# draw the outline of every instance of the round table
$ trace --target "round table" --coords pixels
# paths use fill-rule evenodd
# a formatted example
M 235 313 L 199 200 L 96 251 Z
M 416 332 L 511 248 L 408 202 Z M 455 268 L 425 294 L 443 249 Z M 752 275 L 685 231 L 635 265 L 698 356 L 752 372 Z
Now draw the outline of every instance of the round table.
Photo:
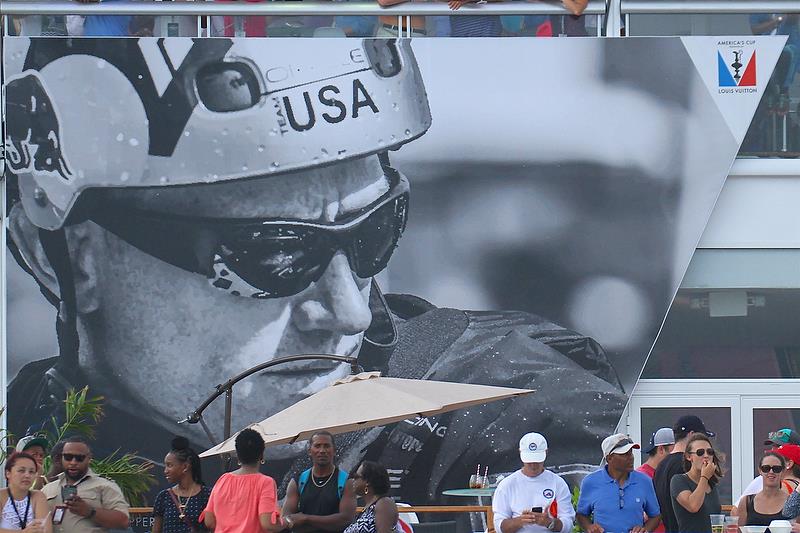
M 452 489 L 443 491 L 442 494 L 447 496 L 464 497 L 472 497 L 477 498 L 479 506 L 485 506 L 488 504 L 483 501 L 487 497 L 491 499 L 496 487 L 488 487 L 490 488 L 472 489 Z M 480 517 L 477 525 L 472 519 L 473 526 L 480 525 L 482 531 L 488 531 L 487 526 L 485 513 L 477 513 Z

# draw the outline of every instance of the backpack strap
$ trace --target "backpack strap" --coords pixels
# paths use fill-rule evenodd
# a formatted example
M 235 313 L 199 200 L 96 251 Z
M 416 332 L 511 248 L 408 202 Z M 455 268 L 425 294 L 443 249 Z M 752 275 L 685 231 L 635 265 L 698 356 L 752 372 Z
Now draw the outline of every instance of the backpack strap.
M 298 491 L 301 495 L 308 481 L 311 474 L 311 469 L 309 468 L 301 473 L 298 479 Z
M 347 481 L 349 477 L 348 473 L 343 470 L 339 468 L 338 475 L 338 485 L 337 490 L 338 498 L 341 500 Z

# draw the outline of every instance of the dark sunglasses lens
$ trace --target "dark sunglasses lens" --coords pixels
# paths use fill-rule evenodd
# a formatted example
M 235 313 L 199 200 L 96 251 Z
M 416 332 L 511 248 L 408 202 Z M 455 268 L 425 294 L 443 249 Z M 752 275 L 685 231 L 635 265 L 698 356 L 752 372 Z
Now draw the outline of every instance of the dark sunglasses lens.
M 84 461 L 86 457 L 85 455 L 80 455 L 70 454 L 64 453 L 66 454 L 62 454 L 62 459 L 65 461 L 69 462 L 73 461 L 82 462 Z
M 255 106 L 258 102 L 260 97 L 259 84 L 252 70 L 246 65 L 242 63 L 221 62 L 203 66 L 196 75 L 196 84 L 199 98 L 208 109 L 215 112 L 229 112 L 240 111 Z
M 362 278 L 368 278 L 376 275 L 385 268 L 395 249 L 404 230 L 407 218 L 408 202 L 408 195 L 402 195 L 395 200 L 381 207 L 359 226 L 351 250 L 355 270 L 357 275 Z
M 246 282 L 264 292 L 263 297 L 279 297 L 292 295 L 301 292 L 322 275 L 333 254 L 325 236 L 313 229 L 295 228 L 281 228 L 264 226 L 256 230 L 251 229 L 238 231 L 228 237 L 220 252 L 225 264 Z
M 771 471 L 776 474 L 780 473 L 782 472 L 784 468 L 782 466 L 778 465 L 768 466 L 770 465 L 761 465 L 760 469 L 762 473 L 768 473 Z

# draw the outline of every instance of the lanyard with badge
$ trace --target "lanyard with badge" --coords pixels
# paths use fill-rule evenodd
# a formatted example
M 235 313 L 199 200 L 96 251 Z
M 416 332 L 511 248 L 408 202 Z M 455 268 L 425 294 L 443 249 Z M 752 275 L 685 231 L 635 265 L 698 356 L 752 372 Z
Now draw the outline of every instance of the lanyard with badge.
M 30 509 L 30 491 L 28 491 L 26 502 L 25 513 L 21 516 L 17 507 L 17 503 L 14 499 L 11 493 L 10 489 L 8 489 L 8 494 L 12 504 L 12 507 L 18 519 L 20 528 L 22 530 L 26 529 L 27 524 L 27 520 Z

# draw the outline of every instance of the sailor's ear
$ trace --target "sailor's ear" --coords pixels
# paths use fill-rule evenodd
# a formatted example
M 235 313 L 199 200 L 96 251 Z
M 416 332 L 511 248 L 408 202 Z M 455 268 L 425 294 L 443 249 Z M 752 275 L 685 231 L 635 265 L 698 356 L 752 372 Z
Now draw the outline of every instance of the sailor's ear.
M 8 217 L 8 228 L 10 236 L 24 262 L 24 266 L 47 290 L 60 297 L 60 290 L 54 270 L 46 254 L 40 238 L 39 228 L 32 223 L 25 213 L 21 204 L 17 203 L 12 207 Z M 75 288 L 78 313 L 86 314 L 96 310 L 98 306 L 97 289 L 97 274 L 96 261 L 89 249 L 92 232 L 88 221 L 66 229 L 69 252 Z

